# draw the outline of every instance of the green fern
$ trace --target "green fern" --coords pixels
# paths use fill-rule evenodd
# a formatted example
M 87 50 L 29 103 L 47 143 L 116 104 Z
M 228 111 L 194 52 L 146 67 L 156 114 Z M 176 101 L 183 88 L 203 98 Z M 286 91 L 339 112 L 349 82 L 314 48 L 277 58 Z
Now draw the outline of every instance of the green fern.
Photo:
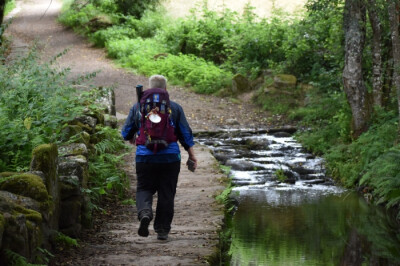
M 63 234 L 64 233 L 59 232 L 56 238 L 56 242 L 61 245 L 68 248 L 75 247 L 79 247 L 78 241 L 77 240 Z
M 26 258 L 19 254 L 9 249 L 5 249 L 3 252 L 5 256 L 7 263 L 7 265 L 12 266 L 43 266 L 43 264 L 34 264 L 28 263 Z
M 388 208 L 400 205 L 400 146 L 396 146 L 377 158 L 370 166 L 366 173 L 362 178 L 360 183 L 364 185 L 370 186 L 374 189 L 373 192 L 374 195 L 377 199 L 377 203 L 385 203 Z M 397 216 L 400 218 L 400 211 Z

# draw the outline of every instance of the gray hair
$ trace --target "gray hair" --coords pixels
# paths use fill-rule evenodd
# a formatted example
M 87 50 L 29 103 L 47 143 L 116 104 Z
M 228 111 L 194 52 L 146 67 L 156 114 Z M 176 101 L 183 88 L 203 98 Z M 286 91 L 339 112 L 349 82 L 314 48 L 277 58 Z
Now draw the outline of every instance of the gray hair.
M 157 88 L 166 89 L 167 81 L 165 77 L 161 75 L 154 75 L 149 78 L 149 88 Z

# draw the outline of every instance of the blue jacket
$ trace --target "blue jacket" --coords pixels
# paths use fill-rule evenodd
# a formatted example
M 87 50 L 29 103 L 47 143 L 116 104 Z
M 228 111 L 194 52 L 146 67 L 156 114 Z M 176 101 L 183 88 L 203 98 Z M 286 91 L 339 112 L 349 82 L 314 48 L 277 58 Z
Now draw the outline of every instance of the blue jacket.
M 147 149 L 144 145 L 138 145 L 136 152 L 136 162 L 159 163 L 167 163 L 179 161 L 181 160 L 179 146 L 177 142 L 171 142 L 166 149 L 161 150 L 154 154 L 152 150 Z M 188 123 L 183 110 L 180 105 L 170 100 L 170 104 L 172 113 L 172 121 L 175 127 L 175 133 L 180 144 L 187 150 L 194 145 L 193 136 L 192 131 Z M 130 110 L 130 112 L 122 129 L 121 136 L 126 140 L 131 140 L 139 133 L 140 123 L 138 104 L 136 103 Z

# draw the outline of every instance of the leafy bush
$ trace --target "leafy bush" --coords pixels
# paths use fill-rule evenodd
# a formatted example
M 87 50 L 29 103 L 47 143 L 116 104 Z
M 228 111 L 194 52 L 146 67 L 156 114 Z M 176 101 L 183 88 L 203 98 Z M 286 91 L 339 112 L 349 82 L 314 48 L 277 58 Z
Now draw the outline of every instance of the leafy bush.
M 60 22 L 69 27 L 77 29 L 79 28 L 81 32 L 85 32 L 83 33 L 89 32 L 89 29 L 87 25 L 91 19 L 95 18 L 96 16 L 100 14 L 100 11 L 97 9 L 92 4 L 88 4 L 83 6 L 76 5 L 72 5 L 63 12 L 61 14 L 58 19 Z
M 121 170 L 124 162 L 123 158 L 126 154 L 119 152 L 128 149 L 127 145 L 122 140 L 118 130 L 107 127 L 103 127 L 98 130 L 96 134 L 102 140 L 95 145 L 96 154 L 89 158 L 89 186 L 90 188 L 85 191 L 97 202 L 101 199 L 101 196 L 109 192 L 112 192 L 121 198 L 125 196 L 126 191 L 129 187 L 129 181 L 124 171 Z
M 317 1 L 311 0 L 306 5 L 307 11 L 302 19 L 297 22 L 290 25 L 287 40 L 283 42 L 283 48 L 286 59 L 284 63 L 286 71 L 293 74 L 306 81 L 311 82 L 315 85 L 318 84 L 320 88 L 325 91 L 328 89 L 338 89 L 340 85 L 344 59 L 344 50 L 342 46 L 344 35 L 342 27 L 343 15 L 343 1 Z
M 309 93 L 306 100 L 308 102 L 306 106 L 295 110 L 289 115 L 290 119 L 299 120 L 304 127 L 311 127 L 310 130 L 302 132 L 298 135 L 298 138 L 306 148 L 311 150 L 317 154 L 323 154 L 329 151 L 332 146 L 342 143 L 348 143 L 351 141 L 350 136 L 351 114 L 346 98 L 344 94 L 335 92 L 331 93 L 321 93 L 314 88 Z
M 173 47 L 173 52 L 175 53 L 192 54 L 213 62 L 217 64 L 220 64 L 226 60 L 225 40 L 229 35 L 233 33 L 233 29 L 234 23 L 237 19 L 236 13 L 233 13 L 227 10 L 221 15 L 213 11 L 203 8 L 200 19 L 194 12 L 186 20 L 182 20 L 177 23 L 177 26 L 164 29 L 164 40 L 169 47 Z
M 113 26 L 108 28 L 97 31 L 93 34 L 90 37 L 91 41 L 97 46 L 101 47 L 105 47 L 106 46 L 108 41 L 114 41 L 135 38 L 137 34 L 135 30 L 122 26 Z
M 192 55 L 173 55 L 165 53 L 166 48 L 155 39 L 144 39 L 138 38 L 136 39 L 127 39 L 114 41 L 107 44 L 108 53 L 110 57 L 118 58 L 125 66 L 136 69 L 141 73 L 147 75 L 160 74 L 164 75 L 173 83 L 183 83 L 190 84 L 196 92 L 203 93 L 213 93 L 228 85 L 233 74 L 220 69 L 211 63 Z
M 117 10 L 125 15 L 129 15 L 133 16 L 137 18 L 141 18 L 145 10 L 149 9 L 153 9 L 159 2 L 159 0 L 138 0 L 134 1 L 130 0 L 115 0 L 115 3 L 119 9 Z
M 379 204 L 386 203 L 387 207 L 399 206 L 400 204 L 400 146 L 397 145 L 381 155 L 374 161 L 370 164 L 368 169 L 366 173 L 362 178 L 360 184 L 372 187 L 374 195 L 375 195 Z M 400 218 L 400 211 L 397 217 Z
M 29 165 L 33 148 L 44 143 L 52 143 L 57 142 L 61 135 L 62 126 L 82 112 L 83 106 L 83 99 L 76 97 L 76 89 L 71 86 L 66 85 L 66 78 L 67 70 L 58 72 L 51 68 L 51 64 L 37 64 L 36 59 L 38 59 L 34 50 L 25 57 L 18 59 L 12 64 L 5 66 L 0 64 L 0 125 L 1 129 L 0 134 L 0 171 L 15 171 L 26 170 Z M 72 102 L 71 99 L 77 99 Z
M 141 19 L 136 19 L 138 18 L 128 16 L 124 18 L 124 27 L 128 28 L 133 29 L 137 32 L 137 36 L 144 38 L 150 38 L 155 36 L 161 28 L 166 27 L 164 26 L 172 23 L 171 18 L 170 18 L 162 13 L 166 11 L 163 11 L 160 7 L 159 10 L 155 12 L 156 11 L 145 11 Z
M 358 185 L 359 182 L 363 175 L 365 175 L 372 164 L 381 156 L 390 150 L 395 142 L 397 134 L 397 118 L 391 117 L 372 126 L 370 130 L 359 137 L 358 139 L 347 145 L 340 145 L 332 147 L 326 155 L 328 165 L 332 174 L 336 177 L 341 179 L 342 183 L 348 186 Z
M 10 0 L 6 1 L 6 2 L 4 10 L 4 16 L 6 15 L 13 10 L 16 6 L 16 1 L 14 0 Z

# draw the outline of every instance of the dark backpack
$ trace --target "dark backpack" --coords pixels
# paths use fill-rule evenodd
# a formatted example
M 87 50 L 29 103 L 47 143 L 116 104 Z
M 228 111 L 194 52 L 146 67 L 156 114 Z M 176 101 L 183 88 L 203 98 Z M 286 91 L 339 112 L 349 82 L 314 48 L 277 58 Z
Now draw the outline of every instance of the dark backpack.
M 139 135 L 136 141 L 136 145 L 144 145 L 155 153 L 167 147 L 169 143 L 178 141 L 175 134 L 175 130 L 171 116 L 171 112 L 169 96 L 168 92 L 164 89 L 155 88 L 145 90 L 142 95 L 140 101 L 140 111 L 141 115 L 140 120 L 140 126 Z

